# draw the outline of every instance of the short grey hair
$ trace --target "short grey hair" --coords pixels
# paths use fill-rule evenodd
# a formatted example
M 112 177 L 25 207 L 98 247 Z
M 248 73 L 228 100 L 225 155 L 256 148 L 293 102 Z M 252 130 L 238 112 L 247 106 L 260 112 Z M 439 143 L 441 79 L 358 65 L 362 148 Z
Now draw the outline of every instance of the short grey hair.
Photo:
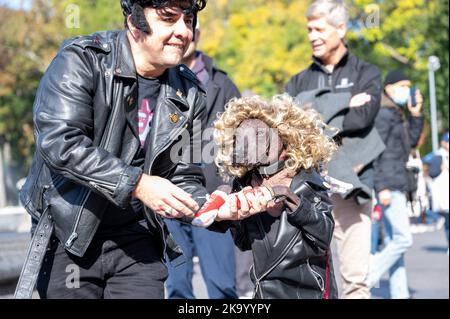
M 329 23 L 337 27 L 338 25 L 342 23 L 347 27 L 349 19 L 349 14 L 348 9 L 344 1 L 340 0 L 315 0 L 309 7 L 306 15 L 307 19 L 314 19 L 324 17 L 328 20 Z

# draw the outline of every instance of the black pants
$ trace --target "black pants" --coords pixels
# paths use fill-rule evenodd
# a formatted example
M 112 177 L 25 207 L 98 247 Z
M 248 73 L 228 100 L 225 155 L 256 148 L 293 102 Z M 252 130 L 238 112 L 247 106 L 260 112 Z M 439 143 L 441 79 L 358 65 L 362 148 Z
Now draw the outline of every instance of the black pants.
M 156 241 L 144 227 L 136 224 L 131 228 L 125 229 L 107 234 L 97 235 L 82 258 L 73 255 L 64 250 L 63 246 L 56 238 L 52 238 L 38 278 L 37 289 L 41 298 L 46 299 L 98 299 L 102 298 L 107 299 L 164 299 L 164 282 L 168 275 L 166 267 L 162 261 L 162 254 L 156 245 Z

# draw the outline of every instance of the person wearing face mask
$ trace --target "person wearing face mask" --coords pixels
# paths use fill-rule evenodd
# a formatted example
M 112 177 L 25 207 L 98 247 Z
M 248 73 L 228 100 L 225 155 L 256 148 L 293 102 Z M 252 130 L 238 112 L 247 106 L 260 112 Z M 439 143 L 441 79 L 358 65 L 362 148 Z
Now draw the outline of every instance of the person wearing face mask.
M 420 90 L 416 90 L 413 98 L 411 94 L 411 79 L 399 70 L 393 70 L 386 76 L 380 110 L 375 121 L 375 125 L 386 147 L 385 151 L 374 161 L 375 190 L 383 211 L 383 216 L 386 232 L 384 249 L 375 255 L 372 260 L 367 281 L 370 287 L 376 285 L 384 273 L 389 271 L 390 294 L 392 299 L 405 299 L 410 297 L 408 286 L 404 259 L 404 255 L 412 243 L 412 237 L 409 225 L 407 201 L 405 192 L 408 184 L 406 166 L 411 149 L 417 145 L 424 123 L 424 118 L 421 112 L 423 100 Z

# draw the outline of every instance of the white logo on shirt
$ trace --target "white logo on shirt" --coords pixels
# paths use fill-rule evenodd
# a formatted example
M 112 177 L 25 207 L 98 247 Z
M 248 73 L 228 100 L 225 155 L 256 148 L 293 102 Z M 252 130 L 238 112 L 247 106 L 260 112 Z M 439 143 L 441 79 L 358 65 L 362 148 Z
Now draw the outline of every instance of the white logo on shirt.
M 343 89 L 348 88 L 354 86 L 354 84 L 352 81 L 350 84 L 348 78 L 342 78 L 340 84 L 336 86 L 336 89 Z

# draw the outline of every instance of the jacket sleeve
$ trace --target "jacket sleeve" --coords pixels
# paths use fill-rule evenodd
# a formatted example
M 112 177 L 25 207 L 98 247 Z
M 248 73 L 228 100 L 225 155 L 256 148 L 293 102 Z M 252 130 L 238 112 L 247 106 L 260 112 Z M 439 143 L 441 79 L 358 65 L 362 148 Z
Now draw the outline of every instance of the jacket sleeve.
M 285 92 L 294 98 L 301 92 L 301 83 L 303 76 L 304 72 L 306 72 L 306 70 L 298 74 L 293 76 L 289 81 L 285 88 Z
M 393 127 L 392 116 L 388 108 L 381 108 L 375 121 L 375 126 L 384 144 L 388 147 L 388 139 Z M 377 192 L 388 188 L 387 179 L 385 178 L 387 175 L 385 171 L 392 166 L 385 164 L 383 154 L 381 154 L 374 162 L 374 187 Z
M 298 195 L 300 199 L 300 204 L 295 211 L 288 211 L 288 221 L 293 225 L 295 225 L 304 231 L 305 239 L 313 246 L 324 250 L 328 249 L 331 243 L 334 227 L 334 221 L 331 213 L 332 209 L 332 206 L 325 192 L 314 190 L 307 184 L 305 184 L 306 186 Z
M 96 71 L 92 66 L 93 54 L 92 50 L 86 50 L 76 45 L 69 45 L 60 51 L 47 70 L 41 82 L 34 106 L 34 117 L 36 144 L 37 151 L 51 170 L 79 184 L 87 187 L 100 194 L 118 206 L 124 208 L 128 205 L 135 185 L 142 172 L 141 168 L 133 167 L 128 165 L 99 146 L 93 144 L 94 124 L 94 116 L 93 97 L 95 93 Z
M 416 117 L 412 116 L 409 119 L 409 130 L 410 146 L 411 148 L 415 148 L 418 144 L 423 127 L 424 123 L 424 118 L 425 117 L 421 116 Z
M 343 133 L 350 133 L 371 127 L 380 108 L 381 94 L 382 89 L 381 84 L 381 75 L 377 67 L 367 64 L 360 70 L 359 85 L 359 92 L 355 93 L 355 95 L 361 93 L 368 93 L 371 97 L 371 101 L 362 106 L 349 108 L 348 112 L 345 116 L 343 126 Z

